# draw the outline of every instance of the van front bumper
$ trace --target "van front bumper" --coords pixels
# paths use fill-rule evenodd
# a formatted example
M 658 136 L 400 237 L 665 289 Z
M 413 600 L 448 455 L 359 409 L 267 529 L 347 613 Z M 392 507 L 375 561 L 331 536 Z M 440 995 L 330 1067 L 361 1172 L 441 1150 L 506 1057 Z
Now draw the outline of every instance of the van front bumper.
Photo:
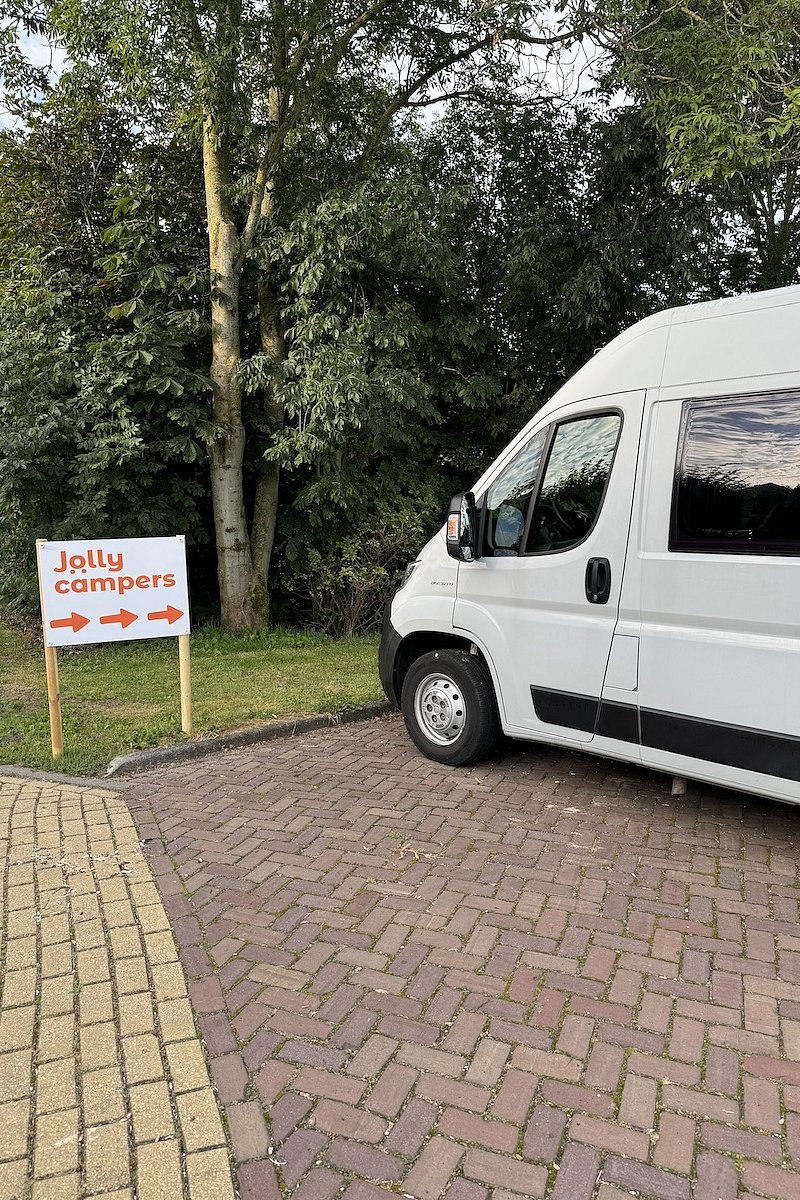
M 395 665 L 398 651 L 403 639 L 391 623 L 391 600 L 385 606 L 379 653 L 379 676 L 385 694 L 390 703 L 395 707 L 399 707 L 400 699 L 397 694 Z

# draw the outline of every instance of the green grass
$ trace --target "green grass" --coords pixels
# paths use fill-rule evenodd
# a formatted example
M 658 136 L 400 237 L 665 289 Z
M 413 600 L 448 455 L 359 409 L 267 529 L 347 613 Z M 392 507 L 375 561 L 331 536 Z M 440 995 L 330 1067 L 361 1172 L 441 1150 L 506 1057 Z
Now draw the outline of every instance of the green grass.
M 58 652 L 65 750 L 57 765 L 51 757 L 43 647 L 0 625 L 0 763 L 79 774 L 97 773 L 118 753 L 186 740 L 180 729 L 177 639 L 170 639 Z M 383 698 L 377 673 L 377 638 L 368 636 L 338 641 L 321 635 L 282 630 L 247 636 L 234 636 L 217 629 L 203 629 L 191 635 L 194 737 L 259 723 L 275 718 L 341 710 Z

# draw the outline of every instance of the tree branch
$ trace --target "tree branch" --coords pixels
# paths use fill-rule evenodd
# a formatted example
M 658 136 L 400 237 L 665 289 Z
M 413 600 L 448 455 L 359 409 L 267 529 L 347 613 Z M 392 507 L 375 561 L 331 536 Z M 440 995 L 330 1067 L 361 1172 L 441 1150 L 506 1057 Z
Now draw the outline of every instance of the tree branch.
M 206 48 L 199 22 L 196 9 L 193 0 L 185 0 L 181 7 L 186 18 L 188 26 L 189 38 L 193 53 L 200 58 L 206 57 Z
M 261 215 L 265 191 L 271 173 L 269 169 L 269 155 L 270 145 L 268 144 L 259 162 L 254 183 L 247 217 L 240 237 L 238 258 L 241 265 L 253 242 Z
M 477 100 L 485 98 L 486 92 L 476 88 L 468 88 L 445 92 L 419 100 L 408 100 L 405 107 L 412 108 L 421 108 L 444 102 L 453 99 L 473 99 Z
M 376 17 L 391 7 L 395 0 L 375 0 L 345 27 L 301 94 L 296 93 L 264 149 L 257 170 L 248 214 L 241 238 L 241 260 L 245 256 L 254 239 L 261 213 L 265 188 L 274 171 L 287 136 L 297 124 L 308 103 L 307 96 L 332 76 L 357 35 Z M 563 33 L 537 37 L 520 29 L 510 33 L 494 30 L 464 45 L 458 33 L 448 35 L 451 43 L 459 41 L 460 49 L 442 57 L 431 67 L 405 83 L 381 115 L 370 141 L 359 161 L 359 167 L 373 155 L 395 115 L 404 107 L 423 107 L 454 97 L 477 97 L 476 89 L 458 89 L 440 96 L 412 101 L 412 97 L 436 77 L 474 56 L 481 50 L 487 50 L 501 43 L 513 43 L 540 47 L 561 45 L 577 36 L 575 28 Z M 290 62 L 296 82 L 305 57 L 308 35 L 304 35 Z
M 489 49 L 501 43 L 513 43 L 526 45 L 551 46 L 563 44 L 576 36 L 576 28 L 563 33 L 546 36 L 537 36 L 518 30 L 510 34 L 493 31 L 470 43 L 443 59 L 408 83 L 400 90 L 381 115 L 372 137 L 359 161 L 362 166 L 374 153 L 395 115 L 404 107 L 423 107 L 440 99 L 452 98 L 446 93 L 437 98 L 412 101 L 412 97 L 437 76 L 476 55 L 480 50 Z M 453 96 L 463 93 L 453 92 Z
M 312 88 L 316 87 L 329 77 L 347 51 L 354 37 L 363 28 L 376 16 L 391 6 L 394 0 L 376 0 L 373 4 L 361 12 L 344 31 L 334 44 L 330 53 L 320 66 L 311 84 Z

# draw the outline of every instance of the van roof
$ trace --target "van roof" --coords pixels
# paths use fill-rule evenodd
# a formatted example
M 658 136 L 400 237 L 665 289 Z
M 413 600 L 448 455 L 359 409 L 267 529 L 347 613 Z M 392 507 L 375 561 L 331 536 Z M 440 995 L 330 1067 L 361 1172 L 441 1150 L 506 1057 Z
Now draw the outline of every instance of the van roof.
M 795 309 L 800 303 L 800 285 L 666 309 L 639 321 L 596 353 L 548 402 L 544 409 L 557 408 L 568 402 L 632 390 L 727 381 L 747 387 L 745 380 L 800 371 L 800 318 Z
M 669 317 L 671 323 L 699 320 L 735 312 L 748 312 L 800 303 L 800 284 L 753 293 L 747 293 L 676 307 L 654 315 L 658 317 Z
M 499 463 L 508 459 L 527 438 L 530 427 L 556 414 L 566 404 L 628 392 L 656 390 L 671 398 L 690 397 L 702 392 L 753 392 L 800 385 L 800 285 L 666 309 L 637 322 L 597 352 L 533 417 L 473 486 L 478 494 L 494 474 Z

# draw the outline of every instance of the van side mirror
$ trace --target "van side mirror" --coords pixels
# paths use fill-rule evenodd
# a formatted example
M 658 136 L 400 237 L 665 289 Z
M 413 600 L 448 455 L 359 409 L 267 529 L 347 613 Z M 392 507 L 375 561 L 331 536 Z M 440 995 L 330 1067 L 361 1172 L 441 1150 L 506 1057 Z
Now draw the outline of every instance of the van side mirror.
M 448 552 L 450 556 L 465 562 L 473 561 L 477 556 L 477 513 L 474 492 L 456 494 L 451 501 L 448 515 L 446 539 Z

